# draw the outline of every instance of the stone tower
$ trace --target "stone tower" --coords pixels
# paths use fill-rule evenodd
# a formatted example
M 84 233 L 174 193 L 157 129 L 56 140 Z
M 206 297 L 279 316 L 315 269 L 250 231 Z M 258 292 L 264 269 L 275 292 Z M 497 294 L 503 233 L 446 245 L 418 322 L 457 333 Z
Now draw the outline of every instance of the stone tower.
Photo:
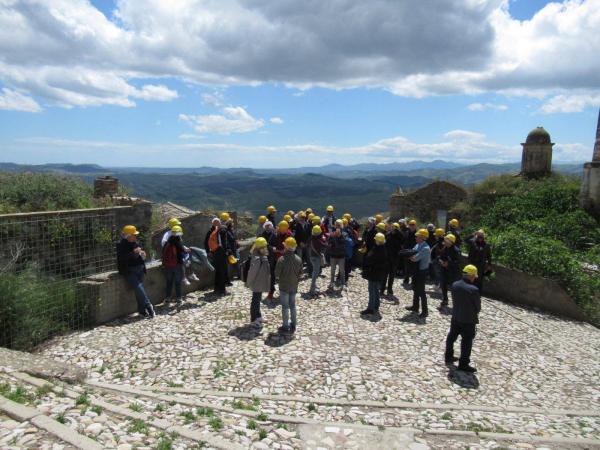
M 552 156 L 552 148 L 554 144 L 551 140 L 549 133 L 542 127 L 537 127 L 530 132 L 527 137 L 526 142 L 522 144 L 523 148 L 522 156 L 521 175 L 528 177 L 539 177 L 551 174 Z
M 600 110 L 599 112 L 598 123 L 596 133 L 596 138 L 594 148 L 592 161 L 584 164 L 582 185 L 580 197 L 581 206 L 587 210 L 591 214 L 600 220 Z
M 118 179 L 110 176 L 105 176 L 96 178 L 94 182 L 94 198 L 100 198 L 106 196 L 113 196 L 117 195 L 118 191 L 119 184 Z

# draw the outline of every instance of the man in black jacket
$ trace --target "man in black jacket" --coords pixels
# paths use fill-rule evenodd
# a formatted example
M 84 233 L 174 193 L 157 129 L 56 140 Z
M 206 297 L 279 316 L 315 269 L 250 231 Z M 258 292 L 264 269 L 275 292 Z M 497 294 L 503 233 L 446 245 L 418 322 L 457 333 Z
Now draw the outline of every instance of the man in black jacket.
M 122 240 L 116 245 L 117 255 L 117 261 L 119 273 L 124 275 L 129 285 L 133 288 L 138 306 L 138 311 L 141 316 L 151 318 L 155 317 L 155 312 L 151 303 L 145 291 L 143 284 L 144 276 L 146 272 L 145 260 L 146 254 L 137 242 L 137 237 L 139 233 L 134 225 L 126 225 L 122 230 Z
M 455 282 L 451 288 L 453 303 L 453 309 L 450 329 L 446 341 L 445 360 L 446 364 L 452 364 L 458 359 L 454 357 L 454 351 L 453 346 L 458 337 L 461 336 L 461 352 L 458 369 L 459 370 L 471 373 L 477 372 L 475 368 L 469 365 L 473 341 L 476 333 L 476 325 L 478 322 L 478 317 L 481 307 L 481 300 L 479 290 L 474 284 L 478 274 L 477 268 L 472 265 L 467 265 L 463 270 L 463 279 Z
M 374 239 L 375 245 L 366 255 L 363 262 L 363 272 L 362 276 L 368 280 L 369 303 L 367 308 L 361 312 L 361 315 L 379 315 L 380 299 L 380 287 L 386 276 L 387 272 L 387 254 L 385 244 L 385 235 L 381 233 L 377 233 Z
M 387 288 L 387 294 L 391 296 L 394 294 L 393 289 L 393 284 L 400 259 L 398 252 L 402 249 L 403 243 L 403 236 L 400 232 L 400 227 L 399 223 L 387 224 L 386 241 L 385 243 L 388 261 Z M 385 279 L 381 287 L 381 293 L 383 296 L 386 285 Z

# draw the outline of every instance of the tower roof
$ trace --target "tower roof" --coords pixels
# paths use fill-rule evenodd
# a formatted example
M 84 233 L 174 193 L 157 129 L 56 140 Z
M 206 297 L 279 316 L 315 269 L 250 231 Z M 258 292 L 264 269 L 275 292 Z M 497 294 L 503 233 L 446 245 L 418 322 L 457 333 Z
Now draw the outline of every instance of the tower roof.
M 531 131 L 528 135 L 525 144 L 551 144 L 551 138 L 549 133 L 542 127 L 537 127 Z

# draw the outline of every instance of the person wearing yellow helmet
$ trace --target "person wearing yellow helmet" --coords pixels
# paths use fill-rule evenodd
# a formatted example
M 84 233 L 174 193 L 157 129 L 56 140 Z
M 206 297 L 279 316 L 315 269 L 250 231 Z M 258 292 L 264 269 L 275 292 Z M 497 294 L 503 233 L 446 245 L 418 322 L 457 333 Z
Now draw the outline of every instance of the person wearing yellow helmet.
M 219 216 L 221 223 L 225 224 L 227 222 L 230 220 L 231 220 L 230 214 L 227 212 L 221 212 Z
M 270 271 L 270 280 L 271 286 L 268 294 L 267 299 L 272 300 L 275 288 L 275 273 L 274 275 L 276 261 L 275 257 L 275 253 L 278 245 L 278 241 L 277 232 L 275 231 L 273 223 L 267 220 L 264 225 L 264 230 L 262 236 L 267 242 L 268 259 Z
M 183 302 L 182 292 L 182 282 L 185 277 L 184 260 L 188 258 L 187 254 L 192 251 L 183 245 L 182 238 L 183 234 L 183 230 L 180 225 L 176 225 L 171 228 L 171 235 L 168 239 L 162 250 L 162 265 L 165 276 L 166 293 L 165 294 L 165 303 L 169 303 L 174 287 L 175 295 L 175 300 L 178 306 Z
M 449 305 L 448 292 L 449 287 L 460 278 L 460 251 L 455 244 L 456 239 L 454 235 L 449 233 L 444 237 L 444 244 L 439 254 L 438 259 L 440 266 L 440 285 L 442 293 L 442 301 L 438 309 L 442 311 Z
M 227 256 L 228 246 L 227 231 L 225 226 L 221 223 L 220 219 L 215 217 L 212 221 L 212 226 L 206 234 L 204 242 L 205 249 L 211 254 L 215 271 L 214 288 L 213 293 L 218 296 L 227 295 L 226 286 L 229 281 L 228 277 Z
M 171 235 L 171 229 L 175 226 L 181 226 L 181 221 L 174 217 L 168 220 L 167 224 L 167 228 L 163 234 L 162 238 L 161 239 L 161 249 L 165 245 L 168 239 Z
M 324 260 L 324 253 L 327 248 L 326 240 L 320 225 L 314 224 L 311 230 L 311 237 L 308 244 L 309 248 L 309 256 L 311 263 L 311 284 L 309 292 L 309 295 L 313 297 L 317 295 L 316 287 L 317 280 L 325 261 Z
M 275 274 L 278 281 L 280 294 L 280 300 L 282 307 L 282 326 L 277 330 L 281 333 L 296 332 L 297 315 L 295 300 L 301 275 L 303 270 L 303 266 L 301 258 L 295 254 L 297 247 L 297 243 L 295 238 L 290 236 L 284 240 L 285 251 L 282 257 L 277 261 L 276 265 Z
M 263 237 L 258 237 L 251 248 L 250 253 L 250 260 L 248 270 L 245 279 L 245 284 L 247 288 L 251 290 L 252 294 L 250 310 L 250 321 L 253 327 L 261 328 L 263 323 L 260 307 L 262 297 L 262 293 L 269 292 L 272 285 L 270 264 L 269 263 L 269 245 L 267 240 Z
M 146 254 L 137 241 L 137 237 L 140 233 L 134 225 L 127 225 L 122 228 L 122 240 L 116 245 L 117 253 L 117 265 L 119 273 L 124 276 L 127 282 L 133 289 L 137 303 L 139 316 L 148 318 L 152 318 L 156 315 L 153 306 L 145 290 L 143 282 L 146 271 L 145 258 L 146 260 Z
M 454 235 L 456 239 L 455 245 L 460 248 L 462 244 L 461 234 L 460 232 L 458 219 L 454 218 L 448 222 L 448 226 L 447 227 L 446 232 Z
M 364 248 L 367 253 L 372 249 L 375 244 L 374 238 L 378 231 L 376 227 L 376 219 L 373 217 L 369 217 L 364 231 L 363 230 L 362 240 Z
M 415 246 L 417 242 L 415 237 L 417 230 L 417 223 L 415 219 L 408 220 L 408 226 L 405 233 L 405 238 L 403 246 L 405 250 L 412 250 Z M 416 271 L 415 266 L 409 258 L 404 258 L 404 278 L 403 282 L 405 286 L 411 284 L 410 278 L 413 277 L 413 284 L 414 282 L 414 272 Z
M 364 258 L 363 265 L 363 271 L 362 275 L 368 282 L 368 286 L 369 300 L 367 308 L 359 313 L 363 316 L 370 315 L 379 316 L 380 298 L 380 288 L 387 274 L 387 262 L 386 239 L 384 233 L 376 233 L 374 240 L 375 244 L 372 249 L 368 251 Z
M 473 341 L 476 334 L 476 326 L 479 321 L 478 316 L 481 309 L 481 301 L 479 289 L 474 284 L 475 280 L 480 276 L 477 269 L 474 265 L 467 265 L 463 270 L 463 275 L 461 279 L 453 283 L 451 288 L 451 292 L 453 300 L 453 305 L 450 329 L 446 339 L 445 360 L 446 364 L 451 365 L 457 360 L 459 361 L 458 370 L 470 373 L 476 372 L 476 369 L 470 365 L 470 360 L 472 349 Z M 454 343 L 460 335 L 461 339 L 461 349 L 460 358 L 454 358 Z
M 375 217 L 376 225 L 382 222 L 383 222 L 384 218 L 385 217 L 381 214 L 377 214 L 373 217 Z
M 432 276 L 434 284 L 434 289 L 439 292 L 441 292 L 441 267 L 439 258 L 444 248 L 444 241 L 445 233 L 443 228 L 437 228 L 434 232 L 435 239 L 435 243 L 431 248 L 431 254 L 432 268 L 433 272 Z
M 264 224 L 267 220 L 267 217 L 264 215 L 262 215 L 258 217 L 258 226 L 255 234 L 257 237 L 261 236 L 264 230 L 263 228 Z
M 276 222 L 277 208 L 276 210 L 275 206 L 272 205 L 268 207 L 267 208 L 267 220 L 274 224 L 278 222 Z
M 387 274 L 381 286 L 381 295 L 383 295 L 387 284 L 387 293 L 390 297 L 394 295 L 393 286 L 395 276 L 400 262 L 399 253 L 402 248 L 403 240 L 403 236 L 400 231 L 400 227 L 398 223 L 391 224 L 388 224 L 385 235 L 386 239 L 387 269 Z
M 483 280 L 485 275 L 489 275 L 492 271 L 492 258 L 491 247 L 486 241 L 484 230 L 480 229 L 467 239 L 468 251 L 468 260 L 469 264 L 473 265 L 477 268 L 480 275 L 475 281 L 475 284 L 479 289 L 481 293 L 483 289 Z
M 226 237 L 226 252 L 228 263 L 234 266 L 234 271 L 237 275 L 240 280 L 241 278 L 241 267 L 238 263 L 240 259 L 240 248 L 236 230 L 235 231 L 234 222 L 231 218 L 225 223 Z M 227 271 L 227 275 L 226 286 L 233 286 L 229 278 L 229 271 Z
M 312 225 L 319 225 L 321 224 L 321 220 L 320 216 L 316 216 L 316 215 L 312 217 L 311 222 L 312 220 Z
M 330 234 L 328 238 L 328 245 L 329 249 L 328 253 L 330 260 L 330 280 L 328 290 L 333 290 L 335 285 L 337 268 L 339 268 L 339 275 L 340 285 L 342 289 L 346 286 L 345 270 L 346 248 L 346 238 L 342 230 L 343 222 L 337 220 L 334 229 Z
M 414 312 L 419 312 L 419 301 L 421 305 L 421 314 L 418 316 L 423 319 L 427 317 L 428 313 L 427 297 L 425 291 L 425 283 L 429 272 L 430 254 L 430 248 L 426 241 L 429 235 L 426 229 L 419 229 L 415 234 L 416 246 L 412 249 L 417 253 L 409 259 L 416 264 L 413 279 L 413 305 L 405 309 Z
M 310 233 L 312 226 L 306 219 L 306 215 L 303 211 L 297 214 L 297 216 L 293 228 L 293 235 L 296 240 L 298 245 L 296 253 L 302 259 L 303 263 L 307 265 L 308 273 L 310 273 L 310 263 L 307 244 L 310 238 Z
M 336 218 L 334 214 L 334 209 L 332 205 L 328 205 L 326 209 L 326 213 L 324 217 L 322 219 L 322 223 L 324 231 L 327 234 L 331 233 L 334 231 L 335 227 Z

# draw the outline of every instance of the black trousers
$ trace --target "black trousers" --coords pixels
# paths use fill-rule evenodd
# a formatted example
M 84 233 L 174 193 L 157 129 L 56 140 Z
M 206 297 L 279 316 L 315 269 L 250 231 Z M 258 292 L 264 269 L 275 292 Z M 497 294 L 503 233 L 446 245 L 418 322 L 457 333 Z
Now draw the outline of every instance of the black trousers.
M 257 318 L 261 317 L 260 305 L 261 301 L 262 293 L 258 292 L 253 292 L 252 295 L 251 306 L 250 308 L 251 322 L 254 322 Z
M 388 272 L 381 286 L 381 291 L 383 291 L 387 285 L 388 292 L 393 290 L 393 285 L 398 265 L 398 259 L 389 259 L 387 264 Z
M 450 329 L 446 341 L 445 360 L 450 362 L 454 355 L 454 344 L 458 337 L 461 336 L 461 352 L 459 362 L 459 367 L 465 367 L 469 365 L 473 342 L 476 332 L 476 324 L 463 323 L 459 322 L 452 318 Z
M 225 252 L 223 248 L 219 247 L 213 254 L 215 273 L 214 290 L 217 292 L 224 292 L 228 278 L 227 269 L 227 260 Z
M 276 262 L 275 258 L 269 258 L 270 272 L 271 277 L 270 280 L 270 290 L 269 294 L 271 295 L 274 293 L 275 289 L 275 272 Z
M 421 304 L 421 310 L 422 314 L 427 315 L 428 313 L 427 296 L 426 298 L 425 287 L 426 279 L 428 275 L 428 269 L 423 270 L 415 270 L 413 277 L 413 309 L 418 311 L 419 307 L 419 300 Z

